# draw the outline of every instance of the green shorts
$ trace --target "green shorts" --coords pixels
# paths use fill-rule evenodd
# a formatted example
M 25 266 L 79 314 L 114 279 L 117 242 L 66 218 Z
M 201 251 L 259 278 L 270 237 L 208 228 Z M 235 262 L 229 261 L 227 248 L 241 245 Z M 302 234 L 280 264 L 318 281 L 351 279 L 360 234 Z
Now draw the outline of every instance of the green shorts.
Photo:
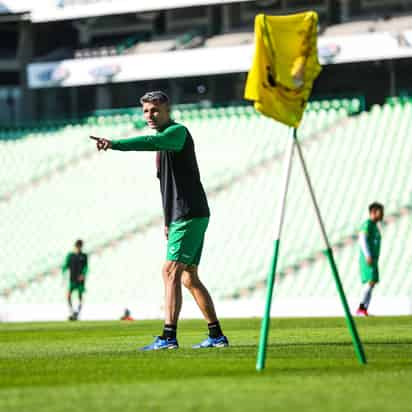
M 69 287 L 69 291 L 72 292 L 75 290 L 78 290 L 79 293 L 84 293 L 85 291 L 85 282 L 70 282 Z
M 369 265 L 363 257 L 361 257 L 360 261 L 360 265 L 361 279 L 362 283 L 374 282 L 377 283 L 379 282 L 379 271 L 378 266 L 377 264 Z
M 167 250 L 167 261 L 175 261 L 190 265 L 199 265 L 203 247 L 205 234 L 209 221 L 209 217 L 201 217 L 203 218 L 182 219 L 171 223 L 169 227 Z

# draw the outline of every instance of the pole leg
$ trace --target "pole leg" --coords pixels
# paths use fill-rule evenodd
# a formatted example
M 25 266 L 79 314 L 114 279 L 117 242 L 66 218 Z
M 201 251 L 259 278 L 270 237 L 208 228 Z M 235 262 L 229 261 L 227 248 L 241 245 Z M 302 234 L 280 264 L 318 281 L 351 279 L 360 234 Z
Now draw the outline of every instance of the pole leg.
M 267 281 L 267 291 L 265 309 L 264 315 L 262 320 L 260 337 L 257 358 L 256 369 L 259 371 L 263 370 L 265 366 L 267 343 L 270 321 L 270 316 L 275 276 L 278 258 L 280 239 L 284 219 L 287 195 L 294 151 L 295 141 L 291 133 L 287 149 L 285 153 L 283 183 L 283 191 L 277 224 L 276 236 L 274 244 L 274 249 Z
M 306 182 L 310 192 L 310 194 L 325 245 L 326 248 L 324 252 L 328 260 L 340 299 L 344 310 L 347 327 L 348 327 L 352 340 L 357 358 L 360 364 L 366 364 L 367 360 L 365 354 L 362 343 L 359 337 L 355 323 L 350 311 L 338 271 L 333 254 L 326 232 L 314 191 L 303 155 L 301 147 L 295 133 L 295 143 L 304 174 Z

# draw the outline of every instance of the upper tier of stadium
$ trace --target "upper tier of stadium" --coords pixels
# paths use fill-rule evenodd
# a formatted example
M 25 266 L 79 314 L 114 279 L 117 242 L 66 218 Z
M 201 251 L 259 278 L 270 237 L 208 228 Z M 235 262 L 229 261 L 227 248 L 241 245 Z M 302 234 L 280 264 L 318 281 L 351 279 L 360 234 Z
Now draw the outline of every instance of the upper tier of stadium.
M 147 31 L 104 39 L 105 40 L 93 39 L 87 46 L 77 47 L 66 47 L 54 50 L 35 59 L 35 61 L 53 61 L 76 58 L 92 58 L 136 54 L 159 53 L 197 48 L 229 47 L 253 44 L 254 38 L 253 27 L 249 25 L 238 29 L 233 29 L 229 32 L 211 35 L 202 27 L 184 30 L 179 33 L 172 33 L 160 35 L 153 34 Z M 372 17 L 361 18 L 348 22 L 326 26 L 321 32 L 321 36 L 329 39 L 329 43 L 336 42 L 336 37 L 378 33 L 390 33 L 395 36 L 401 36 L 399 40 L 406 48 L 410 41 L 410 32 L 412 28 L 412 15 L 407 14 L 384 19 Z
M 156 0 L 151 2 L 123 0 L 41 0 L 34 2 L 23 0 L 5 1 L 0 5 L 0 30 L 4 44 L 0 51 L 0 69 L 4 74 L 4 83 L 0 91 L 0 124 L 5 125 L 71 116 L 76 117 L 89 110 L 131 106 L 150 80 L 152 87 L 167 90 L 173 101 L 179 103 L 198 101 L 220 102 L 237 101 L 242 98 L 245 73 L 249 70 L 253 53 L 253 25 L 256 14 L 279 15 L 311 10 L 319 13 L 319 61 L 326 67 L 314 90 L 314 95 L 318 98 L 341 93 L 358 93 L 361 89 L 369 107 L 373 104 L 381 104 L 386 96 L 407 92 L 409 88 L 408 60 L 412 57 L 411 0 L 345 0 L 338 6 L 331 0 L 223 1 Z M 358 64 L 355 71 L 352 64 Z
M 177 10 L 198 7 L 235 4 L 240 5 L 244 4 L 254 10 L 277 9 L 284 12 L 297 11 L 310 8 L 324 14 L 330 13 L 332 6 L 328 0 L 285 0 L 281 2 L 275 1 L 231 0 L 158 0 L 134 2 L 129 0 L 85 0 L 39 0 L 35 2 L 28 0 L 3 0 L 0 9 L 0 14 L 26 14 L 30 20 L 36 23 L 42 23 L 55 21 L 137 13 L 149 15 L 153 12 L 164 10 Z M 348 0 L 340 6 L 344 15 L 349 14 L 353 9 L 370 14 L 377 11 L 403 11 L 411 4 L 410 0 L 358 0 L 353 7 Z

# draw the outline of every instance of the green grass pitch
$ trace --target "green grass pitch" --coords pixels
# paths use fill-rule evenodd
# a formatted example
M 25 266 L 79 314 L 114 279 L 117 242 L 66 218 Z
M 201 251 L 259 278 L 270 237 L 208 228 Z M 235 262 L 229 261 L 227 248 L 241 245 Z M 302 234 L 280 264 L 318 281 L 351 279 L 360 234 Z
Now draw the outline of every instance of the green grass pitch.
M 367 366 L 358 365 L 343 319 L 272 319 L 267 369 L 259 373 L 255 371 L 255 361 L 260 322 L 256 319 L 224 320 L 222 324 L 233 345 L 229 348 L 194 351 L 189 346 L 204 338 L 205 326 L 202 321 L 182 321 L 179 326 L 180 349 L 176 351 L 140 353 L 135 349 L 149 342 L 161 327 L 160 321 L 47 323 L 15 324 L 0 324 L 0 411 L 8 412 L 41 411 L 53 412 L 176 411 L 285 411 L 289 412 L 382 411 L 410 411 L 412 407 L 412 338 L 411 317 L 359 319 L 357 323 L 369 361 Z

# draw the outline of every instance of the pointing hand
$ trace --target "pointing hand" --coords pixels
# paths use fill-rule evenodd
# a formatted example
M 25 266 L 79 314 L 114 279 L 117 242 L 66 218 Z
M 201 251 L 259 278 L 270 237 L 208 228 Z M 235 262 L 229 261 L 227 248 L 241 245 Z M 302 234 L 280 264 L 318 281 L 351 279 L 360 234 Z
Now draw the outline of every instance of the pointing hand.
M 96 141 L 96 146 L 99 151 L 103 150 L 106 151 L 112 147 L 111 141 L 107 139 L 103 138 L 96 137 L 94 136 L 90 136 L 90 139 L 92 139 Z

